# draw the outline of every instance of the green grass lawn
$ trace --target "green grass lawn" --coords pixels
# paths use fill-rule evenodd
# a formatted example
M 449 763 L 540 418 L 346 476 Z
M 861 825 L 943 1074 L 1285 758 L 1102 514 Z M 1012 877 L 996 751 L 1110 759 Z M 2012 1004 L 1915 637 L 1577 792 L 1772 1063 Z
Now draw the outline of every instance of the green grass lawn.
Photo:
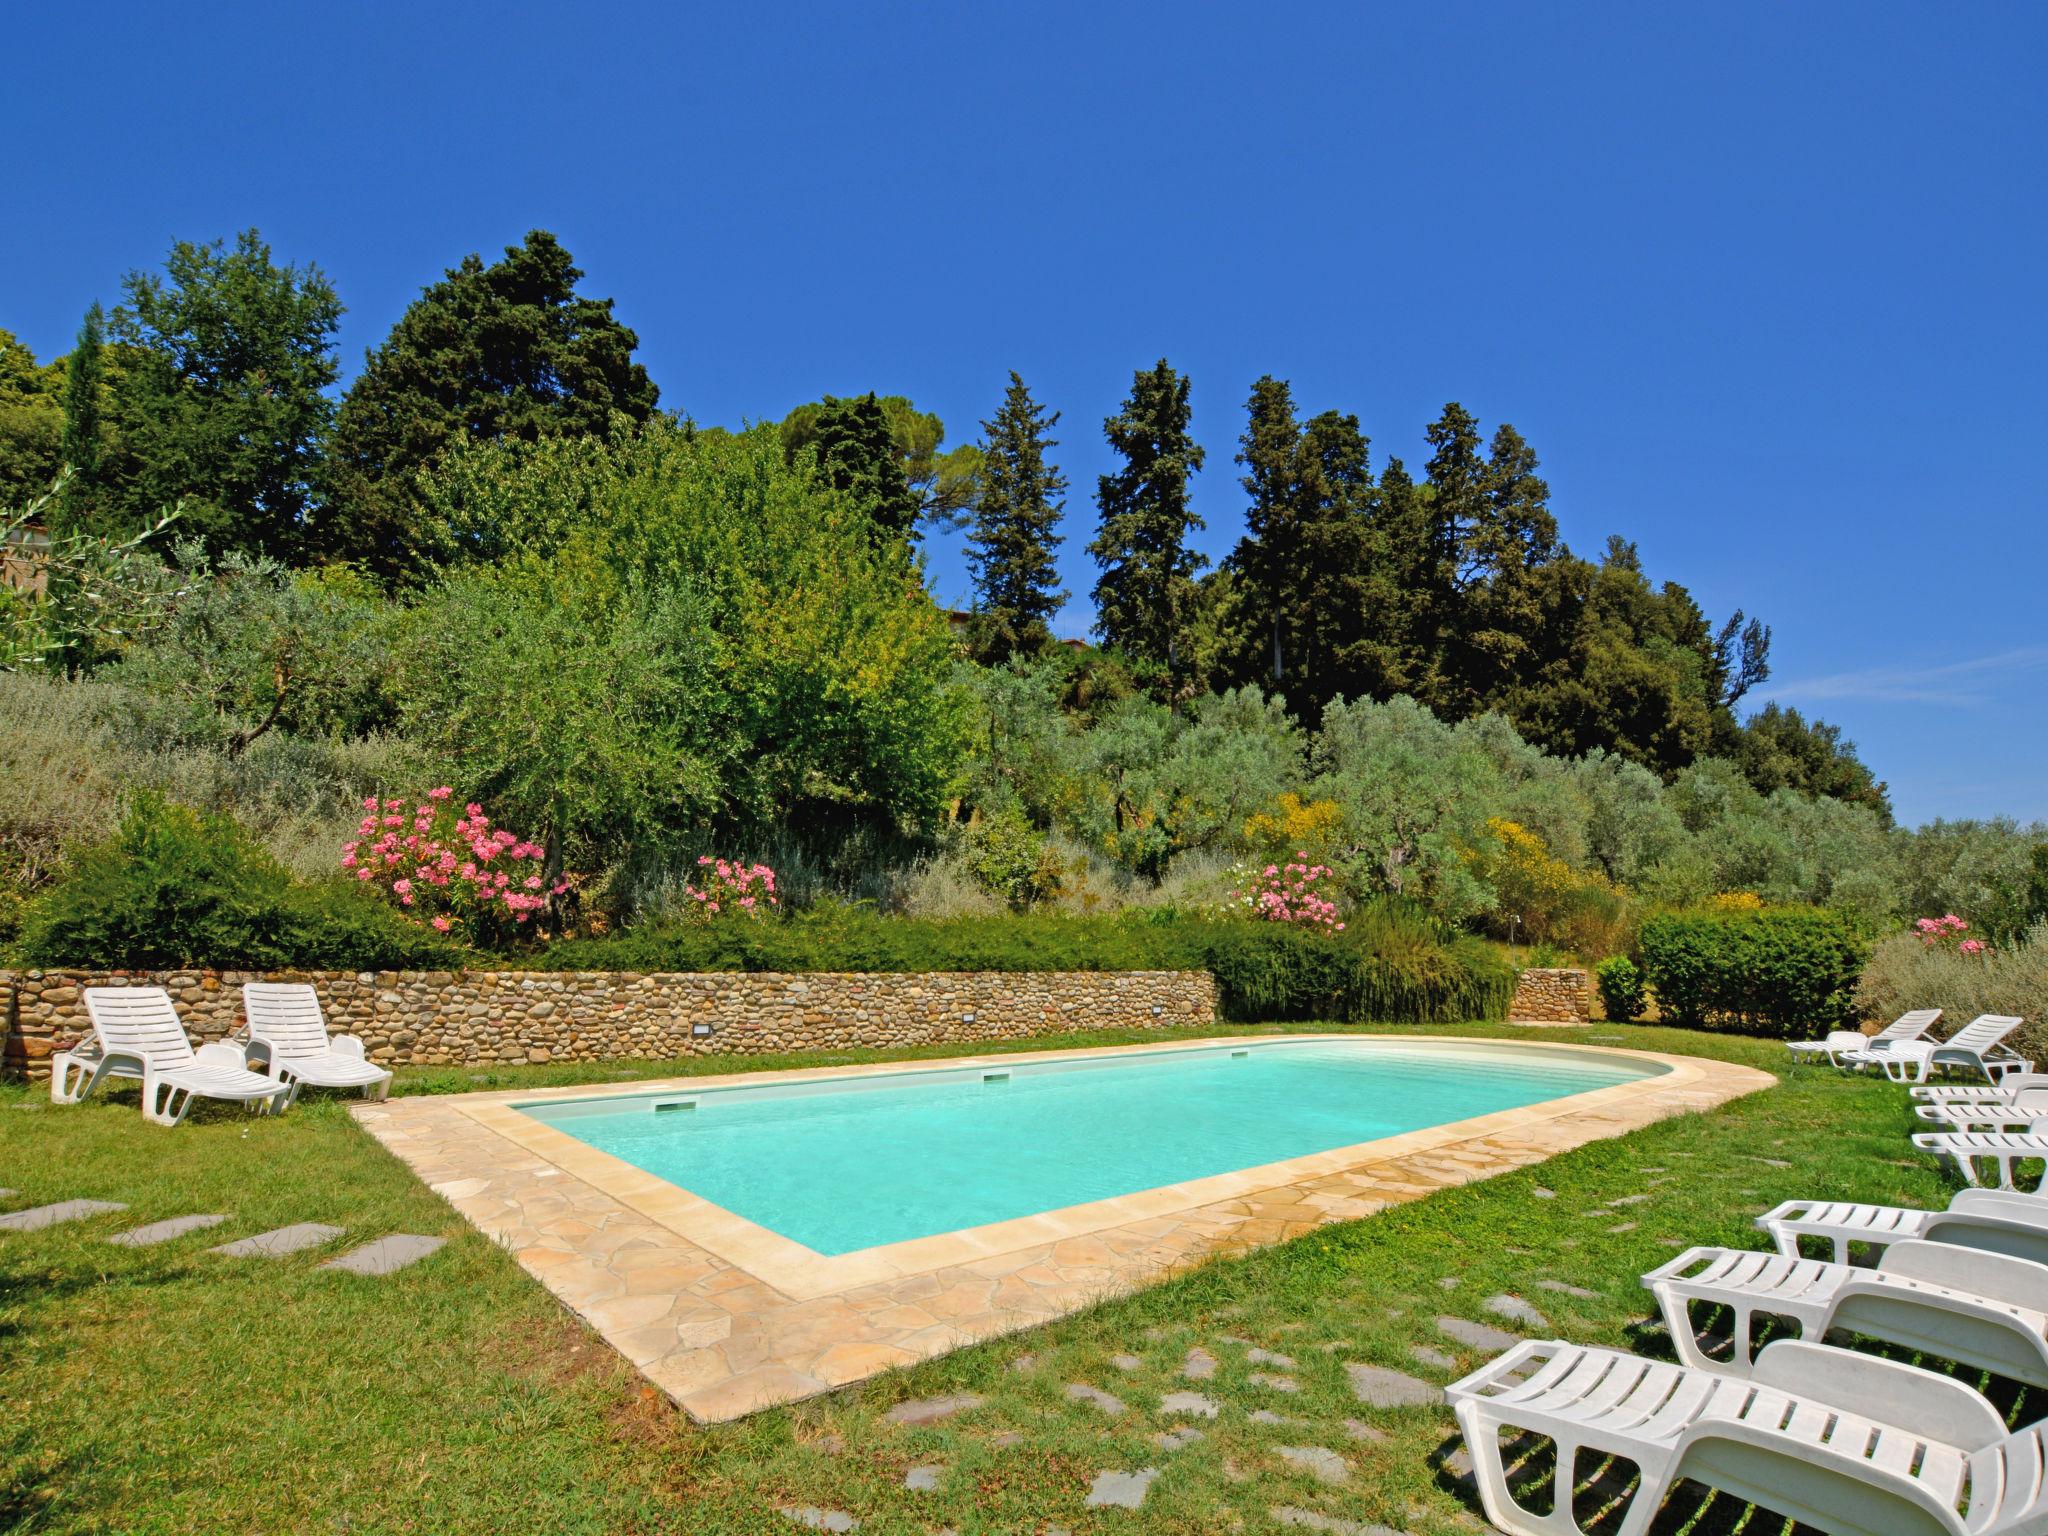
M 1277 1505 L 1422 1535 L 1476 1529 L 1476 1507 L 1440 1463 L 1454 1432 L 1445 1409 L 1365 1409 L 1349 1393 L 1343 1362 L 1368 1361 L 1446 1382 L 1455 1372 L 1415 1363 L 1415 1344 L 1479 1363 L 1434 1327 L 1441 1313 L 1482 1319 L 1481 1300 L 1503 1290 L 1527 1297 L 1570 1339 L 1631 1347 L 1651 1307 L 1636 1277 L 1673 1255 L 1667 1240 L 1762 1245 L 1750 1219 L 1782 1198 L 1815 1195 L 1939 1205 L 1949 1185 L 1905 1139 L 1912 1120 L 1903 1089 L 1814 1067 L 1789 1072 L 1780 1045 L 1661 1029 L 1599 1025 L 1570 1037 L 1742 1061 L 1780 1072 L 1780 1087 L 1246 1257 L 1215 1262 L 1144 1293 L 809 1402 L 710 1430 L 692 1425 L 323 1095 L 269 1121 L 214 1106 L 172 1131 L 142 1121 L 132 1087 L 80 1108 L 51 1108 L 44 1087 L 0 1087 L 0 1180 L 19 1205 L 81 1196 L 126 1202 L 129 1212 L 0 1239 L 0 1530 L 47 1532 L 797 1532 L 776 1510 L 798 1504 L 852 1512 L 865 1532 L 1278 1532 Z M 203 1249 L 234 1237 L 308 1219 L 346 1227 L 351 1243 L 398 1231 L 446 1235 L 449 1246 L 416 1267 L 382 1280 L 319 1271 L 326 1249 L 278 1260 L 222 1260 Z M 446 1091 L 947 1054 L 942 1050 L 400 1074 L 399 1092 Z M 1152 1445 L 1159 1396 L 1191 1385 L 1224 1405 L 1202 1440 L 1170 1454 Z M 141 1251 L 103 1241 L 128 1225 L 190 1212 L 229 1212 L 226 1225 Z M 1161 1470 L 1141 1511 L 1085 1511 L 1082 1500 L 1097 1470 Z M 927 1428 L 897 1428 L 881 1416 L 897 1400 L 954 1391 L 982 1393 L 983 1406 Z M 1294 1357 L 1297 1394 L 1259 1387 L 1234 1338 Z M 1330 1487 L 1280 1456 L 1279 1446 L 1331 1448 L 1350 1462 L 1350 1482 Z M 1128 1405 L 1117 1418 L 1063 1395 L 1069 1382 L 1093 1383 Z M 1206 1386 L 1177 1378 L 1186 1350 L 1199 1343 L 1222 1363 Z M 1710 1507 L 1700 1529 L 1779 1529 Z M 934 1492 L 902 1486 L 911 1465 L 941 1467 Z M 1475 1026 L 1453 1033 L 1558 1040 L 1558 1033 Z M 1157 1037 L 1105 1034 L 1037 1042 L 1041 1047 Z M 1545 1277 L 1597 1292 L 1592 1300 L 1537 1289 Z M 1649 1200 L 1608 1211 L 1605 1202 L 1646 1192 Z M 1257 1408 L 1293 1422 L 1254 1423 Z

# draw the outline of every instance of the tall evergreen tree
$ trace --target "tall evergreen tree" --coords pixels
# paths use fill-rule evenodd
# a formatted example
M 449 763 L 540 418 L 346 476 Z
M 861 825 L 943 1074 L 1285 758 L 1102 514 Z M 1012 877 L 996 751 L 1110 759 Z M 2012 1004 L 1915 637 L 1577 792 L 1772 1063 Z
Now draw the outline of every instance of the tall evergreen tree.
M 86 313 L 73 350 L 66 362 L 62 455 L 71 472 L 60 509 L 66 531 L 81 531 L 89 522 L 89 512 L 102 475 L 102 391 L 104 383 L 104 313 L 99 301 L 94 301 Z
M 1190 384 L 1162 358 L 1153 369 L 1136 372 L 1131 393 L 1118 413 L 1104 420 L 1105 437 L 1124 465 L 1098 480 L 1099 532 L 1088 548 L 1102 570 L 1092 594 L 1097 608 L 1096 629 L 1107 645 L 1163 667 L 1176 681 L 1183 670 L 1183 638 L 1192 607 L 1195 575 L 1208 561 L 1187 547 L 1187 534 L 1204 526 L 1189 504 L 1189 480 L 1204 462 L 1204 450 L 1190 437 Z
M 1048 433 L 1060 418 L 1034 401 L 1020 375 L 1013 370 L 999 412 L 982 426 L 984 435 L 979 500 L 966 552 L 977 594 L 977 606 L 987 633 L 982 648 L 986 660 L 1001 661 L 1018 649 L 1038 649 L 1050 640 L 1049 622 L 1067 595 L 1059 587 L 1054 550 L 1063 540 L 1056 530 L 1063 511 L 1067 479 L 1048 461 L 1048 450 L 1058 444 Z
M 537 229 L 491 265 L 471 254 L 411 304 L 343 397 L 332 440 L 326 513 L 315 528 L 311 551 L 320 558 L 352 560 L 389 575 L 405 568 L 414 550 L 410 530 L 418 506 L 413 477 L 452 444 L 602 436 L 618 423 L 638 425 L 654 414 L 659 390 L 632 355 L 639 338 L 613 315 L 613 300 L 580 295 L 575 287 L 584 275 L 554 235 Z
M 1301 434 L 1289 383 L 1266 375 L 1254 382 L 1247 404 L 1248 418 L 1236 460 L 1246 471 L 1240 482 L 1247 495 L 1246 534 L 1230 561 L 1240 578 L 1240 592 L 1250 637 L 1264 653 L 1249 670 L 1272 686 L 1286 683 L 1293 596 L 1303 574 L 1299 465 Z M 1297 652 L 1293 657 L 1297 670 L 1303 660 Z
M 942 450 L 946 428 L 938 414 L 918 410 L 906 396 L 881 396 L 876 400 L 887 424 L 894 455 L 917 509 L 913 530 L 922 523 L 953 530 L 965 525 L 970 519 L 979 488 L 981 450 L 973 443 Z M 841 412 L 854 402 L 827 397 L 795 407 L 779 425 L 786 451 L 792 458 L 803 446 L 815 446 L 827 412 Z
M 877 540 L 913 539 L 922 504 L 908 481 L 888 415 L 878 397 L 873 392 L 857 398 L 824 397 L 803 436 L 785 434 L 785 449 L 793 457 L 800 446 L 813 447 L 819 467 L 827 482 L 850 498 L 870 515 Z

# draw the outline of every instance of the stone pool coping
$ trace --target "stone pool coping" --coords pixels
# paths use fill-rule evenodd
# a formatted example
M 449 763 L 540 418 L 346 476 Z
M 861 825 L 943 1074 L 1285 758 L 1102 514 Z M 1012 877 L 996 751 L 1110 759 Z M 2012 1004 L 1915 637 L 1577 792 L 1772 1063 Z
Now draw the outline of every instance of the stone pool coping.
M 394 1100 L 355 1108 L 357 1120 L 698 1420 L 719 1421 L 834 1388 L 989 1336 L 1047 1321 L 1214 1255 L 1277 1241 L 1644 1126 L 1673 1114 L 1702 1110 L 1773 1084 L 1771 1074 L 1725 1062 L 1603 1046 L 1448 1036 L 1305 1033 L 959 1057 Z M 1090 1059 L 1119 1059 L 1202 1048 L 1260 1046 L 1287 1041 L 1380 1041 L 1616 1057 L 1666 1068 L 1655 1076 L 1316 1154 L 994 1224 L 831 1257 L 816 1253 L 519 1112 L 513 1105 Z

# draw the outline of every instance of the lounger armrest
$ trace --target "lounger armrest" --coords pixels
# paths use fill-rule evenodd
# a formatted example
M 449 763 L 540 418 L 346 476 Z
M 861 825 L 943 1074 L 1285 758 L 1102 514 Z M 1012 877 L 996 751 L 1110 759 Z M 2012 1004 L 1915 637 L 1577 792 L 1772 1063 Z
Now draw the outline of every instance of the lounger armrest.
M 349 1034 L 338 1034 L 329 1037 L 329 1049 L 335 1054 L 361 1059 L 365 1057 L 365 1048 L 360 1038 Z
M 1973 1451 L 1998 1441 L 2008 1432 L 1994 1407 L 1974 1389 L 1950 1377 L 1877 1356 L 1796 1340 L 1777 1340 L 1760 1350 L 1751 1373 L 1752 1382 L 1852 1412 L 1961 1449 Z
M 222 1041 L 200 1045 L 195 1052 L 193 1059 L 195 1065 L 233 1068 L 240 1070 L 248 1070 L 248 1058 L 244 1048 Z

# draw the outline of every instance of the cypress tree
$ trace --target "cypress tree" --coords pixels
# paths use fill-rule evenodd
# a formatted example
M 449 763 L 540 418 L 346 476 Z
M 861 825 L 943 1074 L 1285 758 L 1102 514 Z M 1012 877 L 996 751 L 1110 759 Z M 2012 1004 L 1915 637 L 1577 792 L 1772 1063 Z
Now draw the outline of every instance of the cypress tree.
M 67 532 L 84 528 L 101 474 L 102 441 L 101 397 L 104 375 L 103 335 L 104 312 L 96 300 L 86 312 L 75 347 L 67 361 L 61 446 L 63 459 L 72 472 L 60 508 Z
M 1247 671 L 1280 685 L 1286 679 L 1289 659 L 1287 637 L 1293 597 L 1302 575 L 1300 486 L 1297 465 L 1301 435 L 1289 384 L 1266 375 L 1255 381 L 1247 404 L 1248 420 L 1236 459 L 1246 470 L 1240 482 L 1249 497 L 1246 515 L 1247 534 L 1232 557 L 1233 568 L 1240 574 L 1249 634 L 1264 652 Z
M 1097 608 L 1096 629 L 1107 645 L 1165 667 L 1171 677 L 1183 668 L 1185 632 L 1193 606 L 1195 575 L 1208 561 L 1187 547 L 1187 535 L 1204 525 L 1189 505 L 1189 479 L 1204 463 L 1204 451 L 1190 436 L 1189 382 L 1161 358 L 1153 369 L 1136 372 L 1132 392 L 1117 414 L 1104 419 L 1105 438 L 1124 462 L 1122 468 L 1098 479 L 1099 532 L 1088 548 L 1102 570 L 1092 594 Z
M 822 410 L 816 417 L 812 442 L 820 468 L 827 482 L 862 506 L 874 521 L 876 541 L 912 539 L 921 503 L 908 484 L 886 413 L 876 393 L 854 398 L 824 397 Z
M 1040 648 L 1050 639 L 1049 622 L 1068 594 L 1058 588 L 1054 550 L 1062 540 L 1056 529 L 1063 512 L 1067 479 L 1048 461 L 1047 450 L 1057 445 L 1048 433 L 1060 418 L 1034 401 L 1019 374 L 1012 370 L 1001 408 L 984 427 L 981 491 L 967 551 L 985 631 L 982 648 L 985 660 L 1000 661 L 1019 648 Z

